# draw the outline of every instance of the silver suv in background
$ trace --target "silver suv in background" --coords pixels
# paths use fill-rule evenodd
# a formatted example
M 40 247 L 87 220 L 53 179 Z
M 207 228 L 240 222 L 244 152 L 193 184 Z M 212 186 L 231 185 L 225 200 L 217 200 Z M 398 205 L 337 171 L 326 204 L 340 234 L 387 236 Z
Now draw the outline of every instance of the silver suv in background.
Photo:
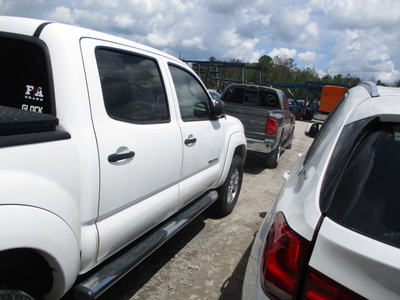
M 311 124 L 305 134 L 315 138 L 309 150 L 284 177 L 286 181 L 273 207 L 266 217 L 256 237 L 248 263 L 242 295 L 243 299 L 400 299 L 400 223 L 399 219 L 400 203 L 399 199 L 400 191 L 399 177 L 400 169 L 400 89 L 377 86 L 369 82 L 364 82 L 349 91 L 322 125 L 317 123 Z

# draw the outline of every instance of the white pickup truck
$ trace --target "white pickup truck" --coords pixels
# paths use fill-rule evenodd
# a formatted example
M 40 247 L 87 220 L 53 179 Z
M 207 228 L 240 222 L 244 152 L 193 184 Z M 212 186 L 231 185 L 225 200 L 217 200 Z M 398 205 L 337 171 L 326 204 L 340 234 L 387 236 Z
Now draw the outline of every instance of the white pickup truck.
M 197 215 L 210 206 L 224 216 L 232 212 L 239 195 L 243 174 L 243 164 L 246 154 L 246 141 L 242 124 L 239 120 L 226 114 L 223 102 L 212 100 L 205 87 L 190 67 L 177 59 L 154 49 L 117 37 L 72 26 L 38 20 L 1 16 L 0 21 L 0 215 L 0 299 L 9 299 L 18 295 L 22 299 L 58 299 L 73 287 L 76 299 L 94 299 Z

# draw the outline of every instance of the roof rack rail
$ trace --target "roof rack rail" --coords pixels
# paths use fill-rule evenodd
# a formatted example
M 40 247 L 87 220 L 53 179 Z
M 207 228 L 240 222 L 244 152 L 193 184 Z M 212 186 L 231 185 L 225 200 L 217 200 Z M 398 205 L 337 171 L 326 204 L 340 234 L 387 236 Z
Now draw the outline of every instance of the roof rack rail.
M 370 81 L 366 81 L 359 83 L 358 86 L 362 86 L 363 87 L 368 91 L 372 98 L 373 97 L 380 97 L 379 92 L 376 84 Z

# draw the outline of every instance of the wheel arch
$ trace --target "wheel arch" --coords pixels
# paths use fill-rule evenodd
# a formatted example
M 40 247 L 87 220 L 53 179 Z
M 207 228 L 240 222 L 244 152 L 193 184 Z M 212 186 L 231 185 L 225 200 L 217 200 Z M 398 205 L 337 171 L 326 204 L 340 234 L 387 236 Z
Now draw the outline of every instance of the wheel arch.
M 227 152 L 225 158 L 225 160 L 223 166 L 223 170 L 221 174 L 221 176 L 216 187 L 220 187 L 225 181 L 229 172 L 230 167 L 232 160 L 235 155 L 239 155 L 242 159 L 244 164 L 246 158 L 247 152 L 247 148 L 246 139 L 244 136 L 243 132 L 235 132 L 235 133 L 231 135 L 229 141 L 226 146 Z
M 74 282 L 79 272 L 80 266 L 80 252 L 77 240 L 70 227 L 60 218 L 56 215 L 48 211 L 35 207 L 11 205 L 2 205 L 0 208 L 0 227 L 8 229 L 0 231 L 0 240 L 2 241 L 0 249 L 0 262 L 7 262 L 7 267 L 1 264 L 0 271 L 0 276 L 1 284 L 14 285 L 22 289 L 28 289 L 27 293 L 33 293 L 28 287 L 34 283 L 39 282 L 39 286 L 34 289 L 35 296 L 45 296 L 45 299 L 54 299 L 59 298 L 68 291 Z M 28 272 L 35 276 L 20 276 L 17 272 Z M 8 279 L 4 279 L 9 274 L 15 274 L 15 281 Z

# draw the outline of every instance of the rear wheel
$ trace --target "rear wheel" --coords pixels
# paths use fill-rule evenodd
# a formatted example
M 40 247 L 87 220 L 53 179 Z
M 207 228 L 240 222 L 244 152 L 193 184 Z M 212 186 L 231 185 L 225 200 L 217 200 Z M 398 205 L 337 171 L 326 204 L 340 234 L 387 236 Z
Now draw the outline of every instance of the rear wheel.
M 5 290 L 0 290 L 0 299 L 3 300 L 34 300 L 34 298 L 33 298 L 27 294 L 21 291 L 9 289 L 3 289 Z
M 267 155 L 265 162 L 266 167 L 269 168 L 276 168 L 278 165 L 282 149 L 282 145 L 280 140 L 278 144 L 278 145 L 272 152 Z
M 313 115 L 312 111 L 307 109 L 305 112 L 305 117 L 304 115 L 303 120 L 305 120 L 309 121 L 313 119 Z
M 236 204 L 241 188 L 243 176 L 243 162 L 240 156 L 237 155 L 233 157 L 230 169 L 227 177 L 224 184 L 219 188 L 219 197 L 215 204 L 215 210 L 219 215 L 224 216 L 229 215 L 233 210 Z
M 286 145 L 285 149 L 290 149 L 292 148 L 292 144 L 294 133 L 294 127 L 293 129 L 289 136 L 287 145 Z
M 30 249 L 13 249 L 0 252 L 0 277 L 1 281 L 0 286 L 0 300 L 7 299 L 42 299 L 44 295 L 48 294 L 53 284 L 52 270 L 43 257 L 38 253 Z

